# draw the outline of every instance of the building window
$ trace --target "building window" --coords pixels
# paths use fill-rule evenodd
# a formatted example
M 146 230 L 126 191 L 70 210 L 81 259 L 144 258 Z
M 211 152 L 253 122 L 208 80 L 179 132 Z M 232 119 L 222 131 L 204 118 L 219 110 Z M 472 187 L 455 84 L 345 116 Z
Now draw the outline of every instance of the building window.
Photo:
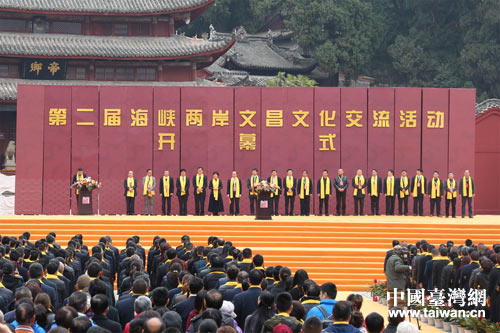
M 131 28 L 132 37 L 133 36 L 149 36 L 150 34 L 150 24 L 148 23 L 132 23 Z
M 26 32 L 26 21 L 22 20 L 6 19 L 0 19 L 0 31 L 17 32 Z
M 8 65 L 0 64 L 0 77 L 9 77 L 9 67 Z
M 67 70 L 67 73 L 66 78 L 69 80 L 87 80 L 86 69 L 85 67 L 81 67 L 69 66 Z
M 137 80 L 140 81 L 156 81 L 156 72 L 155 68 L 137 68 Z
M 53 22 L 52 25 L 52 29 L 53 33 L 68 34 L 82 34 L 82 24 L 77 22 Z
M 119 24 L 114 24 L 114 34 L 117 35 L 128 35 L 128 24 L 124 23 L 117 23 Z
M 93 23 L 93 31 L 94 35 L 97 35 L 108 36 L 112 35 L 112 31 L 113 25 L 110 23 Z
M 116 68 L 116 80 L 119 81 L 133 81 L 135 80 L 134 73 L 134 68 L 133 68 L 120 67 Z
M 110 68 L 98 67 L 96 69 L 96 80 L 109 81 L 113 81 L 114 79 L 114 68 Z

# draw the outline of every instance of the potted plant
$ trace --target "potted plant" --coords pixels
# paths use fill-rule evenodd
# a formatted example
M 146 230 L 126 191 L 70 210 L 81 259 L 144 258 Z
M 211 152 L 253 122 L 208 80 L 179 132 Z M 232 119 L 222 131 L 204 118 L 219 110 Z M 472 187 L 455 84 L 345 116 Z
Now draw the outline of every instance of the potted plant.
M 451 323 L 452 325 L 451 318 L 449 317 L 446 317 L 442 318 L 442 330 L 443 330 L 447 332 L 452 332 Z

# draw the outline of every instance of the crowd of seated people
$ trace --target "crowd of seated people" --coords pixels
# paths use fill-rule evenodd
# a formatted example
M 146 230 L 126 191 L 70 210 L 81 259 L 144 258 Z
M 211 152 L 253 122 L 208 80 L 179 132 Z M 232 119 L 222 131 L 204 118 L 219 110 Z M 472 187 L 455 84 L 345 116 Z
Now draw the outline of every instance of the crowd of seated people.
M 75 235 L 65 247 L 57 243 L 55 234 L 51 233 L 42 239 L 31 242 L 29 232 L 17 237 L 1 236 L 0 257 L 0 332 L 73 332 L 151 333 L 198 332 L 244 333 L 263 332 L 378 332 L 411 332 L 414 327 L 402 318 L 391 318 L 385 328 L 383 316 L 375 312 L 364 317 L 361 311 L 363 296 L 354 293 L 345 300 L 337 300 L 337 289 L 335 283 L 329 282 L 318 285 L 303 268 L 293 273 L 288 267 L 265 265 L 263 256 L 247 248 L 240 250 L 229 241 L 211 236 L 205 246 L 194 246 L 188 236 L 183 236 L 179 246 L 172 245 L 164 238 L 156 236 L 151 247 L 145 250 L 138 236 L 129 237 L 122 251 L 114 246 L 110 237 L 102 237 L 97 245 L 84 244 L 83 235 Z

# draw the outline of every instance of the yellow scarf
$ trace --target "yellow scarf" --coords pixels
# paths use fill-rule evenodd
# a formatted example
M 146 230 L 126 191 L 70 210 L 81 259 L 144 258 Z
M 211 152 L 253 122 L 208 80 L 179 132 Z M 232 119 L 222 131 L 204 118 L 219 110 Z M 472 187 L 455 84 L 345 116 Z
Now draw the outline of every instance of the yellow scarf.
M 400 198 L 404 198 L 404 197 L 409 195 L 408 184 L 408 178 L 406 177 L 401 177 L 400 180 L 400 188 L 404 189 L 405 188 L 407 189 L 405 190 L 400 190 Z
M 308 177 L 303 177 L 301 180 L 300 199 L 304 199 L 305 195 L 310 195 L 310 181 Z
M 198 190 L 198 188 L 202 189 L 203 187 L 204 179 L 203 175 L 199 174 L 197 174 L 196 177 L 196 181 L 197 193 L 201 193 L 202 191 L 203 190 Z
M 360 184 L 362 187 L 365 183 L 365 179 L 363 175 L 359 176 L 355 176 L 355 182 L 356 188 L 355 186 L 353 195 L 356 196 L 357 196 L 358 192 L 358 188 L 357 188 Z M 361 191 L 362 194 L 365 194 L 365 188 L 362 188 Z M 358 180 L 358 179 L 360 179 L 359 183 Z
M 128 190 L 127 193 L 127 197 L 134 197 L 135 193 L 135 190 L 133 189 L 134 185 L 134 178 L 127 177 L 127 186 L 128 188 L 132 188 L 132 190 Z
M 76 180 L 77 182 L 83 180 L 84 176 L 83 178 L 83 174 L 79 175 L 77 173 L 76 178 Z M 77 196 L 80 192 L 77 188 L 76 191 Z
M 371 191 L 370 196 L 378 196 L 378 188 L 377 190 L 378 184 L 378 177 L 373 177 L 372 175 L 371 180 Z
M 163 179 L 163 183 L 164 187 L 163 189 L 164 193 L 164 197 L 169 197 L 170 195 L 170 187 L 169 176 L 167 177 L 164 176 Z
M 230 198 L 240 198 L 240 183 L 238 178 L 231 178 L 230 187 Z M 234 192 L 234 188 L 236 187 L 236 189 Z
M 277 177 L 275 177 L 271 176 L 270 179 L 270 184 L 274 184 L 274 185 L 278 186 L 278 182 Z M 271 197 L 275 196 L 273 195 L 278 195 L 278 191 L 280 190 L 276 189 L 274 193 L 271 193 Z
M 447 189 L 451 189 L 454 191 L 449 192 L 448 190 L 447 193 L 447 199 L 449 200 L 453 198 L 456 198 L 456 182 L 455 179 L 451 180 L 451 183 L 449 177 L 447 180 Z M 455 190 L 453 190 L 454 188 Z
M 440 197 L 440 188 L 441 180 L 438 178 L 436 183 L 436 179 L 433 178 L 431 181 L 432 181 L 432 186 L 431 199 L 436 199 L 434 198 Z
M 394 176 L 389 176 L 391 177 L 387 177 L 388 184 L 386 184 L 387 188 L 387 191 L 386 196 L 393 196 L 395 195 L 394 191 L 395 185 L 395 180 Z
M 417 197 L 418 195 L 418 189 L 417 185 L 419 182 L 421 190 L 421 194 L 425 194 L 425 187 L 423 183 L 424 178 L 423 176 L 415 176 L 415 181 L 412 195 L 414 196 L 412 197 Z M 419 178 L 420 177 L 420 181 Z
M 325 195 L 330 195 L 330 180 L 328 176 L 326 179 L 326 183 L 324 177 L 321 177 L 320 184 L 320 198 L 323 199 L 325 198 Z
M 217 178 L 212 180 L 212 184 L 213 190 L 214 198 L 217 202 L 218 199 L 219 191 L 219 181 L 221 181 Z
M 186 182 L 186 176 L 180 176 L 180 179 L 179 179 L 181 187 L 181 196 L 185 195 L 186 193 L 185 194 Z
M 254 186 L 259 183 L 259 177 L 258 175 L 256 176 L 251 176 L 251 190 L 250 194 L 252 195 L 256 195 L 257 194 L 254 190 Z M 255 183 L 254 181 L 254 177 L 256 178 Z
M 144 186 L 144 195 L 148 195 L 148 188 L 151 188 L 153 184 L 153 178 L 148 176 L 147 175 L 146 180 Z M 154 194 L 154 193 L 152 190 L 150 196 L 153 196 Z
M 293 177 L 289 176 L 287 176 L 286 179 L 287 195 L 288 196 L 293 196 L 293 190 L 292 192 L 293 184 Z
M 59 279 L 59 277 L 55 274 L 47 274 L 46 277 L 48 279 Z
M 466 178 L 464 175 L 462 182 L 463 189 L 462 194 L 462 196 L 467 197 L 472 197 L 472 181 L 470 175 L 468 178 L 468 185 L 469 183 L 468 192 L 467 189 L 466 182 Z

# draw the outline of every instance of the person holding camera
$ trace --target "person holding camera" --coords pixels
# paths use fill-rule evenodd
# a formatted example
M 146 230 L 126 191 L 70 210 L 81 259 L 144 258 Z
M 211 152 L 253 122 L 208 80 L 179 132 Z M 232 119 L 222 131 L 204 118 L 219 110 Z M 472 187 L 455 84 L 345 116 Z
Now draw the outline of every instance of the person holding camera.
M 400 245 L 396 245 L 393 250 L 393 254 L 389 258 L 387 262 L 385 275 L 386 273 L 388 296 L 388 300 L 391 299 L 388 303 L 389 309 L 397 305 L 398 306 L 404 307 L 404 298 L 405 290 L 408 278 L 408 275 L 411 270 L 411 266 L 404 263 L 403 258 L 403 249 Z M 394 299 L 398 300 L 395 303 Z

